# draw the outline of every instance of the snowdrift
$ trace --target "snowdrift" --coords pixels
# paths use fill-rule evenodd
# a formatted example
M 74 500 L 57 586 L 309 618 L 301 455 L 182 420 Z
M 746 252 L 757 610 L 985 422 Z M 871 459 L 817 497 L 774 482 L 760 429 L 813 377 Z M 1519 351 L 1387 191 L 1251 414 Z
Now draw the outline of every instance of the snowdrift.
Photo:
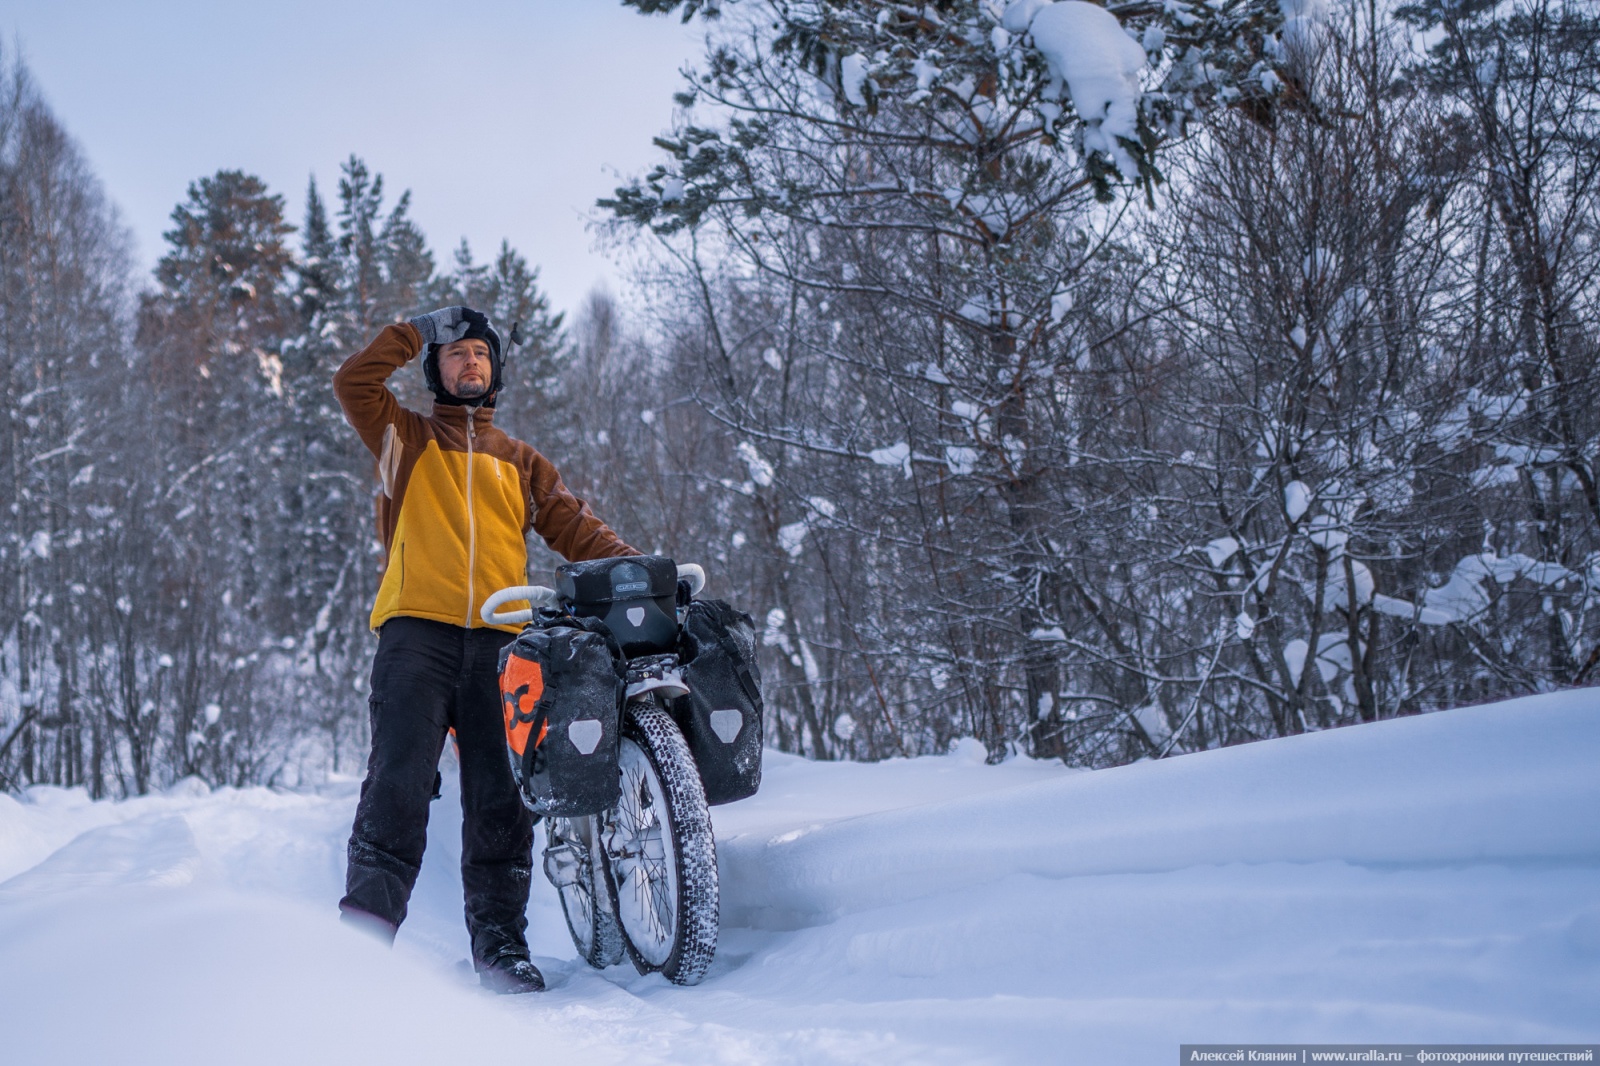
M 1579 690 L 1092 772 L 1021 760 L 986 767 L 979 746 L 966 741 L 949 756 L 873 764 L 815 764 L 771 753 L 761 795 L 715 811 L 725 905 L 721 949 L 708 981 L 689 990 L 618 967 L 599 973 L 575 962 L 552 888 L 536 879 L 529 941 L 553 988 L 543 996 L 503 1001 L 476 991 L 460 926 L 459 809 L 452 787 L 434 808 L 428 856 L 408 922 L 392 952 L 346 931 L 334 918 L 356 781 L 295 794 L 184 783 L 163 795 L 94 804 L 79 792 L 42 788 L 0 799 L 0 1026 L 6 1062 L 471 1062 L 481 1055 L 607 1062 L 1171 1062 L 1180 1041 L 1582 1041 L 1600 1037 L 1600 696 Z
M 1545 697 L 1396 720 L 1060 778 L 975 798 L 954 799 L 758 841 L 744 835 L 722 845 L 722 866 L 731 924 L 786 925 L 784 914 L 806 921 L 992 881 L 1000 872 L 1062 878 L 1101 874 L 1158 872 L 1229 863 L 1340 861 L 1365 864 L 1592 860 L 1600 855 L 1600 699 Z

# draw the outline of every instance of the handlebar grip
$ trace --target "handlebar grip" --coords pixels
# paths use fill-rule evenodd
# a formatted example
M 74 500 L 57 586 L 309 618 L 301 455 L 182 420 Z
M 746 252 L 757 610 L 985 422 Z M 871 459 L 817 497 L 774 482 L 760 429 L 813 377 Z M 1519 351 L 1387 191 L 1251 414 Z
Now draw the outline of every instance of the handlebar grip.
M 480 611 L 480 616 L 485 623 L 493 625 L 512 624 L 523 624 L 532 620 L 535 609 L 541 606 L 553 606 L 557 601 L 556 591 L 546 586 L 527 585 L 507 587 L 494 593 L 486 599 Z M 531 607 L 506 613 L 500 612 L 496 609 L 504 603 L 526 599 Z
M 704 589 L 706 582 L 705 570 L 697 564 L 677 564 L 677 575 L 679 580 L 688 582 L 690 586 L 690 595 L 697 595 Z

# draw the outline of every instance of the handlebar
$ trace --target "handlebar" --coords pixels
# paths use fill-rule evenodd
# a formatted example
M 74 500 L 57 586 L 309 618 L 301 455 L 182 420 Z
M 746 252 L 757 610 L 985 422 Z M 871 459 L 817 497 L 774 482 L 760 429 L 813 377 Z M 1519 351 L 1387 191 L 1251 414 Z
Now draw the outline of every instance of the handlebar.
M 689 590 L 691 595 L 697 595 L 704 589 L 706 582 L 706 576 L 703 567 L 696 564 L 678 564 L 677 569 L 677 576 L 680 581 L 687 581 L 690 586 Z
M 480 616 L 487 625 L 520 625 L 531 621 L 537 608 L 544 606 L 555 606 L 559 600 L 555 590 L 543 585 L 525 585 L 509 587 L 495 592 L 486 599 L 480 611 Z M 706 576 L 703 567 L 695 564 L 678 564 L 677 569 L 678 579 L 689 584 L 691 595 L 696 595 L 705 588 Z M 527 608 L 503 613 L 497 610 L 504 603 L 526 600 L 531 605 Z
M 481 607 L 480 616 L 484 622 L 492 625 L 523 624 L 532 620 L 536 608 L 542 606 L 554 606 L 557 602 L 557 595 L 554 589 L 541 585 L 509 586 L 490 595 Z M 496 609 L 504 603 L 526 599 L 531 607 L 502 614 Z

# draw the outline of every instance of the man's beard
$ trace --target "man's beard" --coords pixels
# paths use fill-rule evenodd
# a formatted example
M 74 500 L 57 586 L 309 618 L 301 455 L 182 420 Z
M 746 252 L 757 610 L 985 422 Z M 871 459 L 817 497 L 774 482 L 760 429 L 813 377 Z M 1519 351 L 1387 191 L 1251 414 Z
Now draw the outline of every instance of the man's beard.
M 488 385 L 480 381 L 464 381 L 457 384 L 456 388 L 450 391 L 460 399 L 468 400 L 481 398 L 488 392 Z

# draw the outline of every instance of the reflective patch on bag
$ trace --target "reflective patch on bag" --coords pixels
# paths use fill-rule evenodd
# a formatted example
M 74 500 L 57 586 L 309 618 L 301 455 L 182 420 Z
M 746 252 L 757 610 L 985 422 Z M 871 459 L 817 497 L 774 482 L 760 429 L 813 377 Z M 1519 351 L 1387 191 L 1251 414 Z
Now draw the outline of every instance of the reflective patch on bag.
M 596 749 L 603 735 L 603 727 L 601 722 L 595 719 L 578 719 L 570 723 L 567 730 L 569 739 L 581 755 L 591 755 Z
M 535 708 L 543 694 L 545 684 L 539 663 L 511 654 L 500 677 L 500 683 L 507 740 L 512 751 L 520 757 L 525 752 L 529 735 L 536 719 Z M 536 749 L 543 741 L 548 729 L 547 723 L 542 726 L 533 744 Z
M 709 716 L 709 722 L 713 731 L 724 743 L 731 744 L 737 737 L 739 732 L 743 725 L 743 713 L 736 709 L 720 709 L 711 712 Z

